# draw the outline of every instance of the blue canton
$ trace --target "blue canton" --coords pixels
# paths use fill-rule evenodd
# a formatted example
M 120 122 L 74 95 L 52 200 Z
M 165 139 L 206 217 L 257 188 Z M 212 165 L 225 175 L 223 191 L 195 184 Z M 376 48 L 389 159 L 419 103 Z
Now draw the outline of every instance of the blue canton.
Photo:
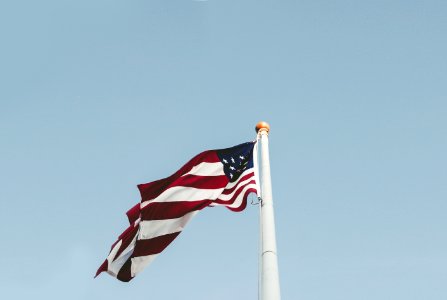
M 253 167 L 253 150 L 255 142 L 248 142 L 229 148 L 225 149 L 217 150 L 217 154 L 224 167 L 225 176 L 226 175 L 230 182 L 236 181 L 245 170 Z

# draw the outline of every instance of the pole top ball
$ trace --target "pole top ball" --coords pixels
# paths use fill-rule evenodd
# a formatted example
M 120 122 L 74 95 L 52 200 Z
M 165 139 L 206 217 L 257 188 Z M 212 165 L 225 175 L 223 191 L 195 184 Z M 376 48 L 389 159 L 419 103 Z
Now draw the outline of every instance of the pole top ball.
M 260 131 L 266 131 L 268 133 L 270 130 L 270 126 L 267 122 L 261 121 L 257 123 L 256 128 L 256 132 L 258 133 Z

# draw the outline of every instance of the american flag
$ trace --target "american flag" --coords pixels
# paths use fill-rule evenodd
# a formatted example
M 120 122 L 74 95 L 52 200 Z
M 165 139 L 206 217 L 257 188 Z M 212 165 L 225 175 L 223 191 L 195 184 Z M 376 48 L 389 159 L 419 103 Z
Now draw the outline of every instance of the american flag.
M 230 148 L 205 151 L 197 155 L 170 177 L 144 184 L 138 185 L 141 195 L 141 201 L 127 212 L 130 225 L 118 238 L 116 242 L 112 245 L 110 253 L 98 270 L 95 277 L 104 271 L 122 281 L 130 281 L 149 264 L 179 235 L 185 226 L 198 211 L 208 206 L 224 206 L 233 211 L 242 211 L 246 206 L 247 198 L 250 193 L 257 193 L 254 162 L 255 142 L 248 142 Z

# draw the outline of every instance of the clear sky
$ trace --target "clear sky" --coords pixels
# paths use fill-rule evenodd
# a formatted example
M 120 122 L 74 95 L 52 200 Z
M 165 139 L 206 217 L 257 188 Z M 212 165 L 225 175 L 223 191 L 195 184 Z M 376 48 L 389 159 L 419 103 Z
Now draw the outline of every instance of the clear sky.
M 140 200 L 136 185 L 170 175 L 194 155 L 206 149 L 226 147 L 255 139 L 254 125 L 261 119 L 271 123 L 270 148 L 280 273 L 283 299 L 298 300 L 397 300 L 447 300 L 447 2 L 443 0 L 311 1 L 192 1 L 188 0 L 128 1 L 45 0 L 0 2 L 0 257 L 0 291 L 2 299 L 257 299 L 258 206 L 250 206 L 242 213 L 233 213 L 223 208 L 203 209 L 171 246 L 130 283 L 123 283 L 105 274 L 93 280 L 94 273 L 108 253 L 111 244 L 127 226 L 126 211 Z

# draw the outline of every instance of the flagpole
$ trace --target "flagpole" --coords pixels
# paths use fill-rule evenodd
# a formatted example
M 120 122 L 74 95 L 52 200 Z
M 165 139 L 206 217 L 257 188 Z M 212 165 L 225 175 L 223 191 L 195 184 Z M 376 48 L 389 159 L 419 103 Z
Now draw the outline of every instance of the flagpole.
M 274 214 L 271 183 L 268 140 L 268 136 L 270 128 L 269 124 L 265 122 L 260 122 L 256 125 L 256 129 L 261 146 L 261 185 L 262 197 L 260 213 L 261 227 L 261 266 L 260 275 L 261 281 L 260 300 L 280 300 L 280 289 L 278 269 Z

